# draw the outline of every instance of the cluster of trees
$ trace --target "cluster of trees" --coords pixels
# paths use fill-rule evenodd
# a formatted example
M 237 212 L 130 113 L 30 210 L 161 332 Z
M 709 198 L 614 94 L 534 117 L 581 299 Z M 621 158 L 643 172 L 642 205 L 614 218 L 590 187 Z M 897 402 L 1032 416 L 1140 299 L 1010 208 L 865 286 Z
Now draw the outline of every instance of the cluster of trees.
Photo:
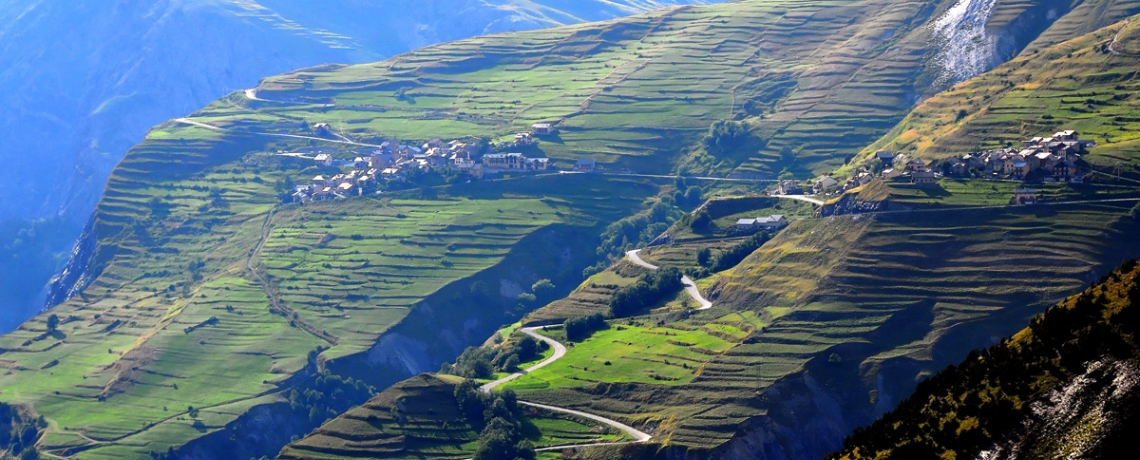
M 631 316 L 660 303 L 668 297 L 683 289 L 682 272 L 674 267 L 665 267 L 643 275 L 637 282 L 616 291 L 610 299 L 610 310 L 613 317 L 620 317 Z
M 48 425 L 42 417 L 35 419 L 27 419 L 18 412 L 16 408 L 0 402 L 0 449 L 8 451 L 4 458 L 11 458 L 23 460 L 35 460 L 41 457 L 34 446 L 40 436 L 40 431 Z
M 469 379 L 456 386 L 454 394 L 461 411 L 472 426 L 481 427 L 478 445 L 474 456 L 474 460 L 535 460 L 536 454 L 533 445 L 522 436 L 522 417 L 514 390 L 506 389 L 493 395 L 481 392 L 478 383 Z
M 526 311 L 529 311 L 537 306 L 548 303 L 556 298 L 556 286 L 548 279 L 542 279 L 532 285 L 530 292 L 526 292 L 520 293 L 517 297 L 518 305 L 517 311 L 520 315 Z
M 719 272 L 734 267 L 742 261 L 746 257 L 754 252 L 771 239 L 772 235 L 768 232 L 760 232 L 714 256 L 709 248 L 703 248 L 697 252 L 697 263 L 713 272 Z
M 297 415 L 306 417 L 311 424 L 318 425 L 369 399 L 374 393 L 374 389 L 362 381 L 348 377 L 344 377 L 324 371 L 301 386 L 290 391 L 289 396 L 290 407 Z
M 564 322 L 564 328 L 568 340 L 579 342 L 589 338 L 594 332 L 607 328 L 605 317 L 600 313 L 595 313 L 590 315 L 573 317 L 568 319 Z
M 688 225 L 691 230 L 696 233 L 706 233 L 715 230 L 715 225 L 711 216 L 707 210 L 702 210 L 691 216 Z
M 713 123 L 710 127 L 708 135 L 702 140 L 706 151 L 716 154 L 729 152 L 743 144 L 749 136 L 748 130 L 742 122 L 729 120 L 721 120 Z
M 690 186 L 684 177 L 678 176 L 676 180 L 676 191 L 673 195 L 674 203 L 678 206 L 692 208 L 696 207 L 702 204 L 704 200 L 703 193 L 700 187 L 694 185 Z
M 595 265 L 584 270 L 582 275 L 587 277 L 606 269 L 612 261 L 623 257 L 625 252 L 646 245 L 669 228 L 671 224 L 681 217 L 684 213 L 677 208 L 677 204 L 672 196 L 665 195 L 657 198 L 649 208 L 629 217 L 624 218 L 611 224 L 602 232 L 601 240 L 596 253 L 602 260 Z
M 1027 333 L 1019 333 L 1017 341 L 1005 340 L 987 350 L 973 352 L 958 366 L 952 366 L 919 384 L 913 395 L 871 426 L 856 430 L 844 443 L 842 451 L 833 454 L 828 458 L 971 458 L 1009 433 L 1019 430 L 1030 406 L 1025 402 L 1037 400 L 1056 387 L 1085 372 L 1087 363 L 1094 361 L 1134 360 L 1140 351 L 1140 271 L 1134 260 L 1074 299 L 1054 307 L 1032 320 Z M 1140 421 L 1133 417 L 1116 426 L 1135 430 Z M 1095 458 L 1116 458 L 1112 454 Z M 1102 444 L 1101 449 L 1108 449 L 1111 444 Z M 1131 403 L 1140 407 L 1140 400 Z
M 444 363 L 439 372 L 471 379 L 486 379 L 492 377 L 495 372 L 516 372 L 520 363 L 531 361 L 539 357 L 541 353 L 550 348 L 548 344 L 528 336 L 525 336 L 516 342 L 510 343 L 497 348 L 487 347 L 468 347 L 456 360 L 456 364 Z

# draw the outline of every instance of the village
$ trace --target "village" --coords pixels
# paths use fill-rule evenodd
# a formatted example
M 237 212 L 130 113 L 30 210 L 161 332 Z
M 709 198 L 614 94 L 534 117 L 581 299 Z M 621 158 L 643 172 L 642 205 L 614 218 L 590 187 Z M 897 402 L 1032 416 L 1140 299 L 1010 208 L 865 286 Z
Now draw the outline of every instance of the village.
M 842 184 L 831 176 L 824 176 L 813 183 L 810 191 L 817 195 L 839 195 L 847 191 L 867 184 L 877 177 L 887 181 L 907 182 L 919 187 L 938 188 L 938 180 L 942 177 L 1018 181 L 1034 183 L 1083 183 L 1087 172 L 1080 158 L 1097 144 L 1090 140 L 1081 140 L 1078 131 L 1064 130 L 1047 137 L 1036 137 L 1022 141 L 1019 148 L 1012 146 L 1000 149 L 969 153 L 961 156 L 938 160 L 926 161 L 887 151 L 877 151 L 869 166 Z M 798 195 L 806 193 L 795 180 L 782 180 L 771 193 L 775 195 Z M 1036 189 L 1019 188 L 1011 200 L 1011 204 L 1032 204 L 1038 200 Z
M 364 156 L 358 150 L 354 159 L 338 159 L 329 153 L 318 153 L 311 159 L 316 168 L 325 172 L 294 186 L 288 199 L 296 203 L 340 199 L 378 192 L 386 188 L 398 188 L 401 183 L 412 182 L 426 174 L 439 173 L 465 181 L 482 179 L 489 175 L 549 171 L 553 165 L 549 158 L 533 158 L 513 150 L 523 150 L 535 145 L 540 137 L 553 135 L 556 129 L 549 123 L 535 123 L 528 132 L 515 133 L 512 141 L 495 144 L 472 139 L 444 141 L 437 137 L 419 145 L 411 145 L 394 138 L 385 141 Z M 1064 130 L 1047 137 L 1036 137 L 1022 141 L 1020 146 L 970 153 L 957 157 L 928 161 L 886 151 L 878 151 L 866 167 L 843 183 L 828 175 L 813 181 L 809 189 L 796 180 L 779 180 L 771 195 L 838 195 L 869 183 L 876 178 L 887 181 L 913 184 L 918 187 L 937 188 L 940 178 L 960 178 L 1047 183 L 1083 183 L 1086 172 L 1081 157 L 1097 145 L 1092 140 L 1082 140 L 1075 130 Z M 1010 204 L 1031 204 L 1037 202 L 1037 190 L 1029 188 L 1019 188 L 1010 200 Z M 581 158 L 572 166 L 573 172 L 594 172 L 598 166 L 593 158 Z M 736 227 L 760 229 L 773 226 L 756 217 L 751 223 L 741 222 Z M 313 126 L 318 134 L 331 135 L 328 125 L 323 123 Z
M 417 176 L 434 172 L 447 173 L 467 180 L 483 178 L 487 175 L 547 171 L 551 166 L 550 158 L 530 158 L 522 153 L 501 151 L 535 146 L 538 137 L 554 135 L 554 129 L 550 123 L 535 123 L 530 131 L 515 134 L 513 142 L 498 144 L 485 144 L 476 140 L 453 140 L 446 142 L 436 137 L 421 145 L 408 145 L 395 138 L 387 140 L 364 156 L 358 156 L 351 160 L 334 158 L 331 153 L 318 153 L 312 159 L 314 167 L 328 172 L 319 174 L 292 188 L 290 200 L 296 203 L 346 198 L 379 191 L 382 183 L 397 183 Z M 593 172 L 596 164 L 592 158 L 582 158 L 574 166 L 574 172 Z M 319 134 L 329 135 L 328 124 L 314 125 L 314 130 Z

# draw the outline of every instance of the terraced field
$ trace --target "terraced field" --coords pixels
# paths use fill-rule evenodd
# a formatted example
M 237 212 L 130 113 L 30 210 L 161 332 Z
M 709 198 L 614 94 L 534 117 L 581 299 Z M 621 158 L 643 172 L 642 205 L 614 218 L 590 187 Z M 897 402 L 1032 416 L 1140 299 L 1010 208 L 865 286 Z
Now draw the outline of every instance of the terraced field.
M 571 348 L 563 360 L 508 384 L 530 400 L 586 411 L 642 427 L 652 427 L 655 443 L 692 450 L 758 449 L 757 438 L 772 452 L 825 453 L 853 427 L 889 407 L 912 390 L 915 379 L 963 356 L 966 352 L 1014 330 L 1051 302 L 1079 289 L 1128 254 L 1140 254 L 1133 237 L 1140 228 L 1129 203 L 903 213 L 811 219 L 796 222 L 738 266 L 718 276 L 706 290 L 715 307 L 692 315 L 662 313 L 610 322 L 610 328 Z M 783 430 L 801 430 L 805 419 L 832 424 L 805 447 L 801 438 L 779 433 Z M 810 391 L 822 392 L 842 406 L 816 406 Z M 806 378 L 819 383 L 814 391 L 800 383 Z M 675 253 L 665 246 L 653 250 L 669 256 Z M 592 295 L 583 289 L 569 298 Z M 556 315 L 543 309 L 531 316 Z
M 1137 82 L 1135 70 L 1140 61 L 1140 20 L 1134 17 L 1077 39 L 1022 56 L 988 73 L 960 85 L 923 103 L 887 136 L 867 149 L 865 153 L 883 149 L 912 154 L 922 158 L 942 158 L 987 148 L 995 148 L 1011 143 L 1017 146 L 1022 139 L 1052 133 L 1060 129 L 1075 129 L 1085 138 L 1096 140 L 1097 146 L 1086 159 L 1111 173 L 1120 165 L 1120 172 L 1136 179 L 1140 161 L 1136 148 L 1140 143 L 1140 87 Z M 960 119 L 959 111 L 966 111 Z
M 1000 207 L 1007 206 L 1016 189 L 1026 185 L 1011 181 L 973 180 L 944 178 L 937 181 L 938 187 L 924 187 L 909 183 L 875 180 L 865 186 L 848 191 L 844 196 L 832 199 L 825 209 L 827 216 L 852 206 L 861 213 L 873 208 L 880 212 L 886 211 L 925 210 L 935 212 L 939 209 L 957 209 L 971 207 Z M 1096 183 L 1087 184 L 1049 183 L 1032 185 L 1038 192 L 1042 204 L 1048 206 L 1077 202 L 1124 200 L 1140 197 L 1140 188 L 1125 185 Z
M 286 447 L 278 458 L 288 460 L 363 458 L 377 459 L 396 458 L 460 458 L 474 453 L 479 433 L 466 419 L 454 396 L 457 379 L 451 376 L 425 374 L 404 381 L 376 396 L 363 405 L 344 414 L 303 439 Z M 522 422 L 524 436 L 538 448 L 571 444 L 621 441 L 625 434 L 598 427 L 567 417 L 560 417 L 529 407 Z
M 546 306 L 526 316 L 525 321 L 527 325 L 541 325 L 560 324 L 569 318 L 577 316 L 586 316 L 596 313 L 606 314 L 609 309 L 609 302 L 614 292 L 620 288 L 636 282 L 641 275 L 648 273 L 647 269 L 623 261 L 610 268 L 589 278 L 576 288 L 574 292 L 565 298 L 557 300 Z
M 379 198 L 366 197 L 304 206 L 278 206 L 273 183 L 300 172 L 264 152 L 298 148 L 315 141 L 273 138 L 169 123 L 133 151 L 113 175 L 78 262 L 86 264 L 90 285 L 78 281 L 79 296 L 49 311 L 61 319 L 58 331 L 46 331 L 46 313 L 1 339 L 0 400 L 28 405 L 53 425 L 39 445 L 43 452 L 86 458 L 133 458 L 221 434 L 240 446 L 257 446 L 266 434 L 243 426 L 244 415 L 285 402 L 287 392 L 306 378 L 301 371 L 311 364 L 359 377 L 373 385 L 386 386 L 411 373 L 433 368 L 497 329 L 501 321 L 527 311 L 514 297 L 541 277 L 569 287 L 580 279 L 581 269 L 596 262 L 595 237 L 606 224 L 635 212 L 659 187 L 648 183 L 583 176 L 464 184 Z M 367 355 L 381 337 L 397 325 L 401 343 Z M 383 353 L 409 353 L 418 339 L 431 344 L 415 352 L 416 360 L 393 361 Z M 293 428 L 273 431 L 283 446 Z M 442 332 L 448 340 L 425 340 Z M 479 323 L 465 322 L 477 313 Z
M 950 5 L 946 2 L 893 0 L 786 1 L 774 2 L 746 0 L 727 4 L 678 7 L 613 21 L 465 40 L 430 47 L 375 64 L 319 67 L 265 79 L 253 93 L 237 93 L 198 114 L 199 121 L 236 126 L 266 124 L 282 133 L 302 134 L 315 122 L 329 123 L 337 133 L 358 139 L 482 136 L 501 141 L 539 121 L 555 122 L 558 134 L 545 138 L 531 154 L 551 156 L 563 167 L 586 155 L 613 169 L 628 168 L 640 172 L 669 173 L 679 160 L 689 170 L 749 173 L 774 176 L 784 171 L 805 177 L 832 170 L 894 126 L 929 85 L 917 84 L 928 71 L 929 29 L 922 26 Z M 705 152 L 695 145 L 715 120 L 741 118 L 750 134 L 725 151 Z M 1012 19 L 1032 16 L 1045 6 L 1036 2 L 1010 2 L 994 32 L 1018 26 Z M 1035 39 L 1017 28 L 1015 47 Z
M 187 445 L 247 457 L 269 454 L 304 426 L 264 428 L 253 419 L 288 408 L 287 390 L 316 378 L 311 371 L 330 370 L 382 386 L 439 364 L 532 308 L 519 302 L 524 287 L 543 277 L 571 287 L 597 258 L 595 237 L 606 224 L 633 213 L 661 187 L 647 182 L 579 175 L 465 184 L 309 206 L 279 207 L 275 184 L 305 171 L 271 153 L 323 149 L 343 160 L 391 136 L 421 141 L 436 137 L 488 136 L 499 140 L 538 121 L 554 121 L 559 134 L 543 139 L 535 153 L 549 154 L 562 166 L 587 155 L 612 168 L 668 173 L 678 168 L 805 176 L 829 170 L 895 123 L 910 104 L 927 49 L 925 23 L 949 4 L 895 0 L 852 0 L 820 2 L 746 0 L 736 3 L 672 9 L 618 21 L 448 43 L 371 65 L 315 68 L 267 79 L 253 93 L 236 93 L 183 120 L 160 125 L 118 165 L 63 286 L 77 296 L 53 309 L 61 326 L 48 331 L 46 313 L 0 339 L 0 400 L 29 406 L 52 426 L 38 445 L 49 455 L 128 459 Z M 956 325 L 978 323 L 1000 333 L 1002 317 L 1019 319 L 1083 282 L 1085 274 L 1115 262 L 1136 230 L 1125 209 L 1103 206 L 916 217 L 856 217 L 799 221 L 709 288 L 718 307 L 697 313 L 665 311 L 603 334 L 567 357 L 566 364 L 592 368 L 616 342 L 662 348 L 681 358 L 635 353 L 654 373 L 597 372 L 585 386 L 574 386 L 570 366 L 531 376 L 558 390 L 528 389 L 538 399 L 656 428 L 664 443 L 709 450 L 733 438 L 741 425 L 772 407 L 763 389 L 796 373 L 838 346 L 871 343 L 874 354 L 838 357 L 874 369 L 901 361 L 913 362 L 912 377 L 982 340 L 949 335 Z M 1118 69 L 1131 65 L 1133 27 L 1125 25 L 1112 48 L 1107 32 L 1050 49 L 1044 56 L 1063 57 L 1067 46 L 1096 70 L 1095 52 L 1105 57 L 1101 74 L 1039 71 L 1067 81 L 1058 91 L 1108 81 L 1117 93 L 1081 97 L 1123 119 L 1107 125 L 1103 158 L 1128 158 L 1132 81 Z M 743 117 L 752 135 L 737 148 L 709 156 L 691 148 L 713 121 Z M 567 312 L 595 312 L 609 291 L 637 274 L 616 273 L 616 278 L 583 285 L 577 298 L 553 305 Z M 341 140 L 314 138 L 310 125 L 329 122 Z M 914 338 L 880 333 L 897 322 L 912 328 Z M 938 286 L 933 276 L 945 277 L 965 295 Z M 1071 94 L 1049 103 L 1074 105 Z M 982 273 L 971 264 L 995 263 Z

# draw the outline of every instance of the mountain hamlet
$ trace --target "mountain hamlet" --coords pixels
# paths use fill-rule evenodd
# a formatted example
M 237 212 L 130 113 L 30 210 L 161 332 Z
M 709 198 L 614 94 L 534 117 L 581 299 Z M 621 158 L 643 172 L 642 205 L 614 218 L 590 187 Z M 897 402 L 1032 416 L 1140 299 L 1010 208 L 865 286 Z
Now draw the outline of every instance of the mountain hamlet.
M 47 281 L 64 266 L 115 165 L 156 124 L 194 110 L 230 92 L 254 86 L 264 76 L 329 62 L 354 63 L 375 61 L 424 46 L 476 36 L 610 19 L 677 4 L 702 3 L 706 0 L 495 0 L 441 0 L 430 2 L 389 2 L 334 1 L 316 9 L 307 0 L 127 0 L 111 2 L 79 3 L 69 0 L 12 0 L 0 8 L 0 37 L 12 45 L 0 49 L 0 83 L 12 93 L 0 110 L 0 145 L 4 145 L 4 181 L 21 185 L 0 189 L 0 277 L 8 281 L 0 284 L 0 332 L 8 332 L 43 309 Z
M 1000 0 L 836 1 L 742 0 L 694 5 L 624 2 L 641 13 L 614 19 L 447 41 L 367 64 L 327 64 L 273 76 L 154 127 L 116 165 L 70 259 L 46 294 L 49 308 L 0 338 L 0 452 L 10 458 L 147 459 L 499 459 L 1120 458 L 1135 430 L 1140 177 L 1140 2 L 1089 0 L 1068 3 Z

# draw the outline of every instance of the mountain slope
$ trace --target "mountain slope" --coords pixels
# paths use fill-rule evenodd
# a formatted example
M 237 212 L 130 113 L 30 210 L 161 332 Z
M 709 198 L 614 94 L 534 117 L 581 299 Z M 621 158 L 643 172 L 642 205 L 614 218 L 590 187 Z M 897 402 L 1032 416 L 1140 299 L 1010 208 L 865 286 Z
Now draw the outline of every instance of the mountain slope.
M 1041 210 L 1023 208 L 949 211 L 924 210 L 868 216 L 802 217 L 735 267 L 698 282 L 714 306 L 695 312 L 684 293 L 654 305 L 653 310 L 608 320 L 605 328 L 575 339 L 563 359 L 505 384 L 524 400 L 573 409 L 617 420 L 652 434 L 648 450 L 661 458 L 817 458 L 839 447 L 844 436 L 879 416 L 912 391 L 917 380 L 1010 332 L 1046 305 L 1076 290 L 1117 261 L 1120 254 L 1140 254 L 1132 235 L 1140 228 L 1140 215 L 1121 205 L 1070 205 Z M 558 325 L 568 318 L 611 313 L 610 300 L 616 291 L 649 272 L 624 261 L 587 280 L 574 293 L 525 317 L 523 325 Z M 707 247 L 715 257 L 728 252 L 747 238 L 711 236 L 644 249 L 640 257 L 654 264 L 700 271 L 696 253 Z M 749 198 L 721 201 L 736 211 L 715 219 L 734 223 L 733 213 L 749 214 L 748 206 L 770 209 L 770 205 Z M 388 436 L 365 426 L 353 431 L 335 430 L 337 439 Z M 382 446 L 354 445 L 355 456 L 388 456 Z M 304 438 L 293 446 L 327 445 L 329 431 Z M 556 327 L 544 333 L 566 343 L 566 333 Z M 492 344 L 489 357 L 502 347 Z M 603 455 L 586 451 L 583 458 Z
M 612 167 L 662 171 L 670 165 L 645 159 L 647 151 L 677 157 L 689 153 L 714 120 L 739 119 L 744 130 L 712 148 L 699 149 L 682 163 L 687 170 L 732 172 L 772 177 L 785 172 L 806 177 L 830 171 L 896 125 L 917 100 L 1002 63 L 1031 43 L 1066 38 L 1082 27 L 1067 25 L 1069 32 L 1051 29 L 1052 22 L 1075 6 L 1098 11 L 1069 22 L 1082 24 L 1122 19 L 1135 4 L 1108 5 L 1102 0 L 1061 7 L 1051 2 L 963 2 L 846 1 L 814 4 L 766 4 L 751 2 L 677 9 L 611 23 L 546 34 L 496 36 L 432 47 L 377 64 L 340 68 L 311 69 L 265 80 L 257 93 L 271 103 L 254 104 L 263 111 L 283 116 L 303 116 L 304 107 L 289 106 L 304 99 L 338 101 L 343 112 L 320 119 L 348 130 L 365 128 L 393 136 L 421 136 L 426 132 L 457 134 L 480 130 L 500 137 L 539 121 L 557 122 L 561 137 L 543 147 L 551 157 L 569 160 L 588 153 Z M 966 43 L 979 38 L 967 33 L 973 26 L 984 27 L 996 47 L 982 55 L 961 55 Z M 363 107 L 384 108 L 385 115 L 361 113 Z M 978 17 L 960 15 L 960 9 L 979 10 Z M 367 126 L 345 126 L 347 119 Z M 978 65 L 955 66 L 959 60 Z
M 35 198 L 17 201 L 8 191 L 0 203 L 0 218 L 14 216 L 50 216 L 73 205 L 78 208 L 69 214 L 78 221 L 85 219 L 112 167 L 130 147 L 138 143 L 148 128 L 163 121 L 190 112 L 231 91 L 252 86 L 263 76 L 328 62 L 362 62 L 376 60 L 424 46 L 483 34 L 538 28 L 625 16 L 689 1 L 589 1 L 583 2 L 458 0 L 387 4 L 347 0 L 315 5 L 294 0 L 189 1 L 137 0 L 107 4 L 80 5 L 56 0 L 14 0 L 0 6 L 0 37 L 9 45 L 0 50 L 0 83 L 17 97 L 0 113 L 9 168 L 4 180 L 37 176 L 20 195 Z M 45 155 L 20 154 L 33 151 L 50 152 Z
M 843 450 L 830 458 L 983 458 L 1000 459 L 1045 458 L 1125 458 L 1134 451 L 1134 436 L 1139 423 L 1135 410 L 1140 402 L 1140 369 L 1137 364 L 1140 348 L 1137 339 L 1140 323 L 1140 271 L 1132 261 L 1081 294 L 1068 299 L 1033 320 L 1027 328 L 987 350 L 972 353 L 962 364 L 950 367 L 918 385 L 916 393 L 869 427 L 858 430 L 845 441 Z
M 53 425 L 38 445 L 53 454 L 112 459 L 168 450 L 244 456 L 272 454 L 289 440 L 364 398 L 336 398 L 305 408 L 291 405 L 289 395 L 329 383 L 325 371 L 347 386 L 347 376 L 379 388 L 437 366 L 529 309 L 525 288 L 546 277 L 566 293 L 607 249 L 597 251 L 597 237 L 608 224 L 639 211 L 662 187 L 652 179 L 556 174 L 528 179 L 464 183 L 300 207 L 278 203 L 286 184 L 330 172 L 282 152 L 327 153 L 348 161 L 393 136 L 414 141 L 469 136 L 506 140 L 535 121 L 557 121 L 558 133 L 541 139 L 527 154 L 550 154 L 562 168 L 582 156 L 596 157 L 608 167 L 647 172 L 671 172 L 690 146 L 742 100 L 773 89 L 759 84 L 778 71 L 781 83 L 811 77 L 822 99 L 862 94 L 850 86 L 833 95 L 825 84 L 863 72 L 876 55 L 907 54 L 906 78 L 921 67 L 922 27 L 943 4 L 855 0 L 822 4 L 756 1 L 670 9 L 616 21 L 451 42 L 371 65 L 317 67 L 267 79 L 254 91 L 233 93 L 188 117 L 159 125 L 116 167 L 73 261 L 54 292 L 63 303 L 0 340 L 6 373 L 0 376 L 0 399 L 28 406 Z M 800 311 L 774 310 L 744 294 L 730 312 L 711 310 L 684 326 L 698 328 L 686 358 L 711 364 L 706 378 L 668 363 L 668 374 L 639 374 L 632 386 L 669 396 L 661 413 L 638 412 L 615 391 L 602 400 L 610 382 L 545 395 L 553 401 L 582 406 L 615 402 L 597 410 L 639 414 L 637 422 L 662 422 L 680 449 L 748 451 L 756 426 L 742 423 L 764 415 L 755 397 L 758 383 L 745 375 L 755 355 L 751 335 L 778 318 L 774 365 L 762 367 L 764 386 L 812 365 L 837 341 L 858 344 L 907 310 L 908 303 L 936 288 L 926 284 L 853 326 L 846 315 L 865 313 L 867 298 L 828 304 L 830 275 L 848 267 L 857 272 L 868 264 L 840 264 L 838 250 L 810 270 L 820 290 L 795 300 Z M 1059 251 L 1078 260 L 1041 294 L 1050 297 L 1077 286 L 1084 271 L 1096 269 L 1130 229 L 1126 210 L 1109 205 L 1063 213 L 1055 222 L 1035 223 L 1026 211 L 980 218 L 1030 233 L 1060 231 L 1082 235 L 1075 247 Z M 848 361 L 897 359 L 909 373 L 930 344 L 916 342 L 905 357 L 877 355 L 895 350 L 899 337 L 884 332 L 881 343 Z M 863 240 L 867 248 L 889 252 L 897 243 L 891 236 L 928 223 L 886 218 Z M 617 246 L 628 245 L 651 226 L 645 216 L 620 222 Z M 869 222 L 849 217 L 802 226 L 828 226 L 855 239 Z M 835 320 L 842 336 L 799 334 L 821 315 Z M 906 108 L 889 104 L 866 111 L 885 122 Z M 933 238 L 922 261 L 946 252 L 945 239 Z M 885 125 L 854 134 L 844 148 L 857 149 L 861 136 L 887 130 Z M 999 240 L 997 230 L 976 238 L 979 251 Z M 860 50 L 859 65 L 838 65 L 847 50 Z M 790 238 L 811 248 L 818 241 L 809 230 Z M 962 322 L 927 324 L 935 336 Z M 678 388 L 657 388 L 654 376 L 678 381 Z M 822 102 L 797 113 L 828 111 Z M 48 328 L 51 313 L 61 321 L 56 330 Z M 1014 263 L 1033 265 L 1034 254 Z M 655 335 L 639 326 L 628 333 Z M 863 406 L 853 418 L 870 418 Z
M 0 110 L 0 158 L 6 165 L 0 180 L 21 185 L 0 189 L 0 222 L 32 231 L 37 225 L 34 220 L 62 217 L 52 225 L 60 241 L 33 251 L 0 248 L 0 261 L 24 257 L 54 262 L 22 272 L 0 284 L 0 331 L 9 331 L 43 307 L 42 289 L 65 256 L 99 198 L 112 168 L 149 128 L 168 119 L 189 113 L 232 91 L 253 86 L 264 76 L 328 62 L 372 62 L 419 47 L 489 33 L 523 30 L 618 17 L 701 0 L 531 1 L 442 0 L 426 2 L 376 2 L 341 0 L 320 3 L 294 0 L 139 0 L 79 3 L 61 0 L 11 0 L 0 3 L 0 86 L 9 94 Z
M 171 122 L 134 149 L 114 172 L 74 266 L 83 275 L 76 296 L 0 339 L 1 398 L 29 407 L 53 423 L 38 445 L 45 452 L 83 458 L 133 458 L 172 448 L 211 457 L 240 453 L 240 458 L 276 453 L 292 435 L 303 434 L 368 395 L 324 390 L 310 406 L 290 405 L 290 392 L 307 392 L 348 375 L 379 389 L 423 371 L 432 370 L 527 309 L 517 298 L 522 289 L 545 277 L 564 287 L 576 283 L 582 269 L 596 263 L 596 235 L 610 222 L 635 212 L 643 198 L 656 192 L 654 185 L 572 176 L 554 177 L 549 180 L 476 183 L 303 206 L 281 206 L 273 184 L 320 173 L 307 162 L 297 165 L 267 152 L 304 149 L 309 141 L 215 131 Z M 49 313 L 59 319 L 58 329 L 48 329 Z
M 1140 156 L 1135 153 L 1140 141 L 1140 120 L 1136 116 L 1140 103 L 1135 69 L 1140 63 L 1140 19 L 1134 17 L 1076 39 L 1022 56 L 986 74 L 959 85 L 923 103 L 887 136 L 867 149 L 867 153 L 883 149 L 904 153 L 926 159 L 944 158 L 982 149 L 1003 147 L 1008 143 L 1018 144 L 1023 139 L 1048 134 L 1061 129 L 1075 129 L 1085 138 L 1096 140 L 1098 146 L 1084 159 L 1105 169 L 1113 169 L 1119 164 L 1123 173 L 1135 176 L 1140 165 Z

